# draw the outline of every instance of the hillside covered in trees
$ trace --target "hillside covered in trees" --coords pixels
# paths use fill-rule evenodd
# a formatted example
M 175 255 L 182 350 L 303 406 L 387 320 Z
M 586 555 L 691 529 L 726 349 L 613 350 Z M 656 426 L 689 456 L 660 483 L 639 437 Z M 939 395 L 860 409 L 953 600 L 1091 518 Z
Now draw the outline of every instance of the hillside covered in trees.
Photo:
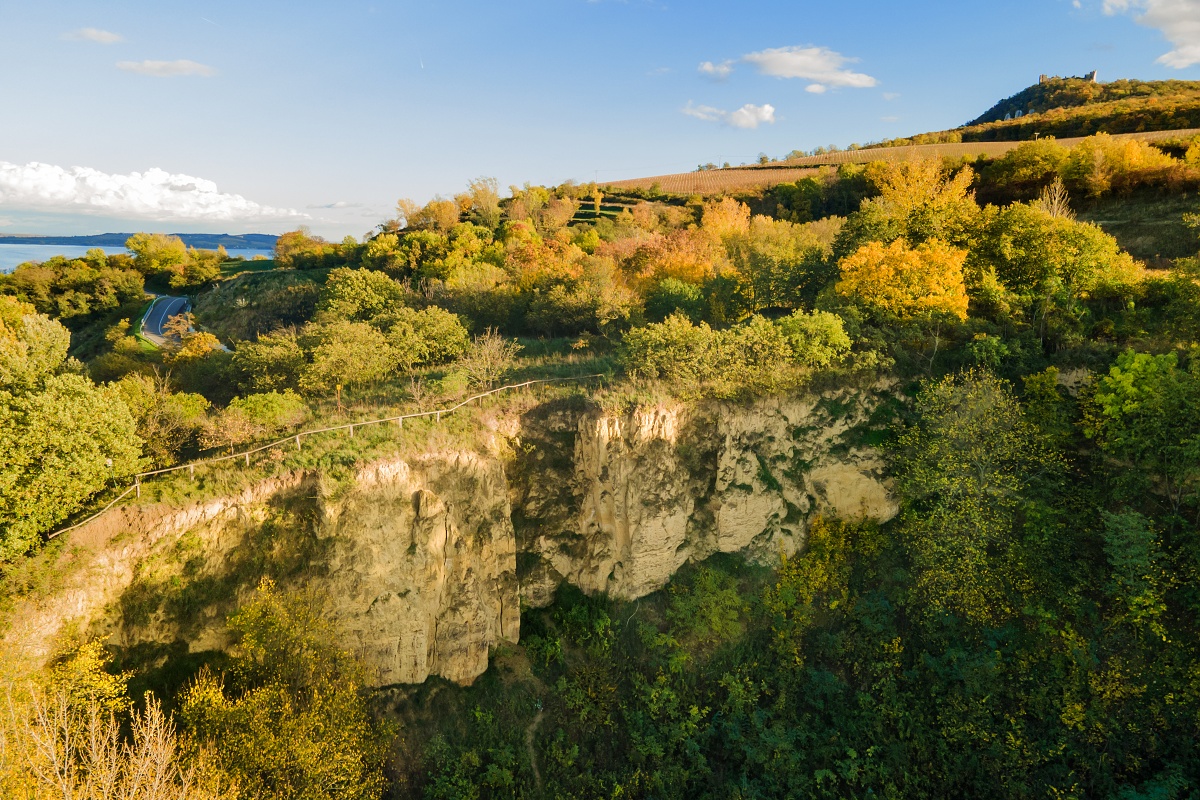
M 509 408 L 503 400 L 461 423 L 297 440 L 256 461 L 144 480 L 142 503 L 181 504 L 242 491 L 250 482 L 315 471 L 325 477 L 319 491 L 338 498 L 353 471 L 396 449 L 500 439 L 506 471 L 550 493 L 569 494 L 571 438 L 554 416 L 582 406 L 617 415 L 661 407 L 744 408 L 768 398 L 811 397 L 834 419 L 851 415 L 829 391 L 864 386 L 885 394 L 846 449 L 879 454 L 899 511 L 892 519 L 813 513 L 797 553 L 723 553 L 683 566 L 665 587 L 632 599 L 585 591 L 565 577 L 544 605 L 521 600 L 519 641 L 495 644 L 489 670 L 468 687 L 441 680 L 377 689 L 324 611 L 320 582 L 297 579 L 329 552 L 306 498 L 263 512 L 262 537 L 236 555 L 237 583 L 207 577 L 197 542 L 179 537 L 177 571 L 146 565 L 116 612 L 148 629 L 231 602 L 224 647 L 180 641 L 157 650 L 91 631 L 65 629 L 45 670 L 7 646 L 0 674 L 9 679 L 9 706 L 0 723 L 0 787 L 6 797 L 55 797 L 152 773 L 179 798 L 779 797 L 1192 797 L 1200 782 L 1200 263 L 1192 198 L 1200 181 L 1200 142 L 1167 148 L 1095 134 L 1070 148 L 1039 139 L 996 159 L 849 164 L 751 194 L 680 197 L 574 185 L 513 187 L 505 198 L 489 179 L 423 205 L 405 201 L 364 240 L 325 241 L 301 229 L 278 237 L 273 262 L 235 262 L 157 234 L 131 238 L 132 257 L 103 253 L 24 265 L 0 279 L 0 541 L 7 643 L 22 629 L 12 612 L 51 594 L 83 550 L 49 534 L 114 497 L 135 475 L 329 426 L 445 405 L 507 381 L 600 375 Z M 137 335 L 147 289 L 189 294 L 194 310 L 162 349 Z M 771 489 L 813 468 L 758 455 L 746 480 Z M 558 534 L 526 504 L 513 513 L 518 538 Z M 1180 86 L 1127 90 L 1146 109 L 1183 101 Z M 546 418 L 544 441 L 504 434 L 505 409 L 523 422 Z M 1145 208 L 1175 209 L 1164 229 L 1132 231 L 1129 219 Z M 516 558 L 518 584 L 536 585 L 532 561 Z M 1046 103 L 1077 97 L 1067 84 L 1046 88 Z M 1103 84 L 1085 110 L 1119 102 Z M 706 454 L 685 450 L 678 463 L 700 463 Z
M 883 142 L 884 146 L 954 142 L 1021 141 L 1044 137 L 1066 138 L 1090 136 L 1097 133 L 1118 134 L 1189 129 L 1200 127 L 1200 82 L 1175 80 L 1163 81 L 1142 81 L 1125 79 L 1102 83 L 1083 78 L 1061 78 L 1056 76 L 1045 79 L 999 102 L 975 119 L 956 129 L 929 133 Z

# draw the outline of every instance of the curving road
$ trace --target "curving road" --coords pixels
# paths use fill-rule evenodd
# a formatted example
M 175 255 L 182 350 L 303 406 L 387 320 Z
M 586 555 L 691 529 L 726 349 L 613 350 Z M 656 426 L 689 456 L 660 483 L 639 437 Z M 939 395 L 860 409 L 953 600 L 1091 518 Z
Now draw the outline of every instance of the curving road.
M 190 304 L 186 297 L 159 296 L 155 301 L 153 305 L 143 320 L 141 334 L 159 346 L 164 346 L 169 339 L 175 339 L 164 332 L 163 328 L 169 319 L 189 310 Z

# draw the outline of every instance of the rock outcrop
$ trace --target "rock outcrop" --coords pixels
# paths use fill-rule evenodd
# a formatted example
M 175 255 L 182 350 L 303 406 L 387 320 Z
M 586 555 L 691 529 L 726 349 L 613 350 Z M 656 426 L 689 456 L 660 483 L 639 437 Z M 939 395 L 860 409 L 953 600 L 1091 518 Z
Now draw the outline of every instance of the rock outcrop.
M 321 587 L 333 599 L 331 614 L 352 648 L 361 654 L 379 684 L 420 683 L 431 673 L 466 684 L 487 669 L 490 650 L 502 640 L 517 642 L 520 622 L 516 575 L 515 544 L 505 478 L 500 462 L 472 452 L 376 464 L 360 473 L 351 492 L 331 508 L 321 532 L 334 543 Z
M 522 577 L 522 598 L 532 606 L 546 603 L 559 580 L 567 580 L 587 592 L 604 592 L 631 600 L 661 588 L 682 564 L 721 552 L 742 552 L 755 559 L 771 560 L 802 547 L 808 519 L 815 513 L 889 520 L 898 510 L 882 477 L 883 464 L 876 450 L 858 442 L 880 397 L 874 392 L 845 392 L 826 396 L 769 399 L 752 404 L 660 405 L 617 417 L 594 412 L 541 419 L 546 430 L 536 442 L 535 454 L 555 447 L 555 434 L 574 424 L 572 465 L 568 474 L 556 474 L 563 459 L 546 459 L 516 473 L 522 477 L 514 504 L 520 524 L 522 560 L 533 564 Z M 537 421 L 524 427 L 536 437 Z
M 547 605 L 560 582 L 625 598 L 641 597 L 662 587 L 683 564 L 721 552 L 741 552 L 764 562 L 801 549 L 811 516 L 820 513 L 887 519 L 896 512 L 877 452 L 868 445 L 871 414 L 886 395 L 885 387 L 739 404 L 651 405 L 623 414 L 607 414 L 584 402 L 540 405 L 496 422 L 509 444 L 485 450 L 425 451 L 362 466 L 352 478 L 332 487 L 317 473 L 292 474 L 262 483 L 238 494 L 178 509 L 135 507 L 76 531 L 66 585 L 20 602 L 2 646 L 43 662 L 69 631 L 101 636 L 120 650 L 155 653 L 155 647 L 195 652 L 229 647 L 224 621 L 266 573 L 282 584 L 316 588 L 347 647 L 359 653 L 377 685 L 423 682 L 430 674 L 467 684 L 487 669 L 489 652 L 502 641 L 518 641 L 521 605 Z

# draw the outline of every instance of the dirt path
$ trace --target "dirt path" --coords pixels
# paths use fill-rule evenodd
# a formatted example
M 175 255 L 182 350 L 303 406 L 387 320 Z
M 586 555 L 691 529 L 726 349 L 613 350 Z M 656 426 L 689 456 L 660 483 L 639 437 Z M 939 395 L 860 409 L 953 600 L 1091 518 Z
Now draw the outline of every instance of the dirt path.
M 526 746 L 534 776 L 536 789 L 540 792 L 542 788 L 542 782 L 538 765 L 537 757 L 534 745 L 534 735 L 537 728 L 543 720 L 544 711 L 539 708 L 538 713 L 527 728 L 525 734 Z

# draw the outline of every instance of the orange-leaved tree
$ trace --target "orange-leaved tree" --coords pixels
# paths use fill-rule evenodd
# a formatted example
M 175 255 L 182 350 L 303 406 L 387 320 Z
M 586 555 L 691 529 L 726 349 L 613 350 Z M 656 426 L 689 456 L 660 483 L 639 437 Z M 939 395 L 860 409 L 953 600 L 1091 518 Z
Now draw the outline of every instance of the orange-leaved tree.
M 967 317 L 968 299 L 963 278 L 963 268 L 966 252 L 934 238 L 913 248 L 901 238 L 888 245 L 871 241 L 840 261 L 840 278 L 834 288 L 838 294 L 861 301 L 865 305 L 891 313 L 903 319 L 942 313 L 962 319 Z

